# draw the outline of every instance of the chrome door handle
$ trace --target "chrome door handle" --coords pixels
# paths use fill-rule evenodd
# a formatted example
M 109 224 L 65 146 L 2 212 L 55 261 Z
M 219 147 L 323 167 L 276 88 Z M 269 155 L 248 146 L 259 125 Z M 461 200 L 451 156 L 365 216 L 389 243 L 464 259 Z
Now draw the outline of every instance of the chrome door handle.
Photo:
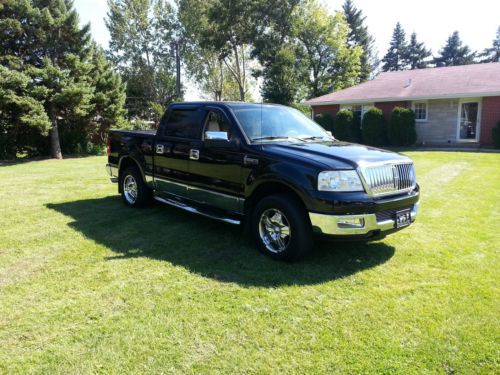
M 199 150 L 194 149 L 190 149 L 190 153 L 189 156 L 191 160 L 199 160 Z
M 157 144 L 156 147 L 156 153 L 159 154 L 163 154 L 164 152 L 164 145 L 162 144 Z

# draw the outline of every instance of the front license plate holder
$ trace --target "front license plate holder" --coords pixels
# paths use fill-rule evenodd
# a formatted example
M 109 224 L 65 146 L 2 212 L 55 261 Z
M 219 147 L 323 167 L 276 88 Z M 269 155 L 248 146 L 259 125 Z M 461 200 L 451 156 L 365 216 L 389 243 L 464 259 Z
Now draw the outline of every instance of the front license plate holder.
M 409 209 L 404 209 L 406 210 L 397 211 L 395 215 L 395 226 L 396 228 L 400 228 L 405 227 L 411 224 L 411 210 Z

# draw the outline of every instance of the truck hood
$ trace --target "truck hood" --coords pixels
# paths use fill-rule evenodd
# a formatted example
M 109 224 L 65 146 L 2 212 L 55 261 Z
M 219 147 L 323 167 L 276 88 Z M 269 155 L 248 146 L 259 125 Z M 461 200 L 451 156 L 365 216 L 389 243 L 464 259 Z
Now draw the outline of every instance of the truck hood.
M 280 143 L 268 144 L 263 147 L 267 152 L 280 154 L 284 153 L 291 157 L 295 157 L 302 160 L 307 159 L 323 164 L 333 169 L 338 169 L 355 168 L 362 166 L 378 163 L 401 162 L 411 162 L 410 158 L 394 152 L 358 144 L 336 141 L 322 141 L 320 142 L 288 143 Z

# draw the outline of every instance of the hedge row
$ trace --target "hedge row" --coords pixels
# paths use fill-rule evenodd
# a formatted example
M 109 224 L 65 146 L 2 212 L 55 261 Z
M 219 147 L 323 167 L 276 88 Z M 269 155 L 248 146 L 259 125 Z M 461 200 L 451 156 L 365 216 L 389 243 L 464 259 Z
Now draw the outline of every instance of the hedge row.
M 393 109 L 390 121 L 386 123 L 383 113 L 379 108 L 371 108 L 365 113 L 361 122 L 356 118 L 351 110 L 344 109 L 337 112 L 334 120 L 329 114 L 319 114 L 315 116 L 315 121 L 327 130 L 331 131 L 337 139 L 350 142 L 361 142 L 368 145 L 379 146 L 389 145 L 400 146 L 409 146 L 415 144 L 417 137 L 415 123 L 415 113 L 410 109 L 398 107 Z

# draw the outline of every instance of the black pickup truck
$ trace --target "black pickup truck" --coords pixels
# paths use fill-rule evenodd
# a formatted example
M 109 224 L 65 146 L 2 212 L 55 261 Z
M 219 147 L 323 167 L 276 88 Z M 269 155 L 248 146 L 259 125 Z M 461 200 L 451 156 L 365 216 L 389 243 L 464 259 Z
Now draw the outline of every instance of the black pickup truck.
M 113 182 L 118 182 L 118 189 L 126 205 L 139 208 L 153 199 L 182 209 L 236 225 L 242 224 L 254 237 L 261 251 L 276 259 L 290 260 L 297 259 L 312 249 L 315 234 L 344 239 L 377 239 L 410 225 L 415 219 L 418 207 L 419 190 L 412 161 L 405 156 L 389 151 L 338 141 L 328 132 L 297 110 L 280 105 L 214 102 L 193 102 L 170 104 L 157 131 L 134 131 L 114 130 L 110 132 L 107 147 L 108 160 L 107 169 Z

